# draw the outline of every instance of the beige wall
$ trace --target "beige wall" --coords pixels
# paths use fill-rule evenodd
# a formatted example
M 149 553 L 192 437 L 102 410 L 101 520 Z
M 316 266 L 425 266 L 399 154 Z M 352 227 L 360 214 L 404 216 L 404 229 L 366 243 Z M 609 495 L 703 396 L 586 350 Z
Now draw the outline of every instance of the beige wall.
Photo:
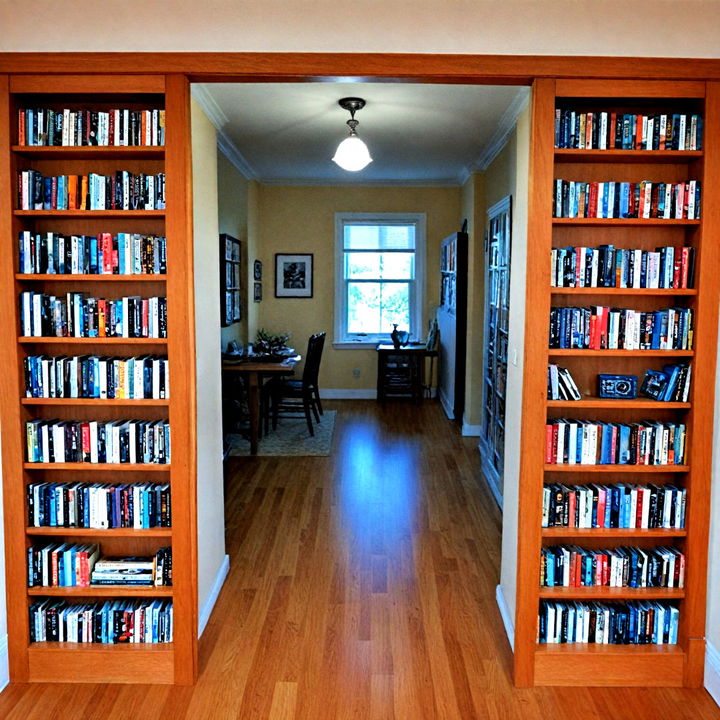
M 221 329 L 221 341 L 223 350 L 231 340 L 247 343 L 247 330 L 248 288 L 250 288 L 250 302 L 252 302 L 252 286 L 248 284 L 247 272 L 248 264 L 248 247 L 247 240 L 249 183 L 245 178 L 225 156 L 219 149 L 217 155 L 217 195 L 218 233 L 227 233 L 241 241 L 242 299 L 242 318 L 240 322 Z
M 197 509 L 198 531 L 198 599 L 200 612 L 210 596 L 219 570 L 225 558 L 223 474 L 222 460 L 221 405 L 219 276 L 219 264 L 216 131 L 194 99 L 192 105 L 192 149 L 194 249 L 197 389 Z
M 328 339 L 321 369 L 320 384 L 322 389 L 374 390 L 376 383 L 376 356 L 374 350 L 333 349 L 331 343 L 334 332 L 334 298 L 335 212 L 424 212 L 427 216 L 427 266 L 425 329 L 429 310 L 434 310 L 438 302 L 439 245 L 442 239 L 458 228 L 460 212 L 460 189 L 439 187 L 299 187 L 259 186 L 258 191 L 259 198 L 258 229 L 258 256 L 264 264 L 264 299 L 259 308 L 258 325 L 274 332 L 292 331 L 291 345 L 304 353 L 308 336 L 314 332 L 327 331 Z M 310 299 L 274 299 L 274 253 L 314 253 L 314 296 Z M 354 368 L 360 371 L 360 377 L 353 377 Z

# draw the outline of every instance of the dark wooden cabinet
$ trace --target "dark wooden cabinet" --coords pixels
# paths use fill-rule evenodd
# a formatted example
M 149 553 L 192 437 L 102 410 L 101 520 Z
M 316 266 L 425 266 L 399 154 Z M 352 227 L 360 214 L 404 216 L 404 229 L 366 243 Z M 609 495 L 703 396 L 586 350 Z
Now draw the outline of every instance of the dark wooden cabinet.
M 424 377 L 425 358 L 437 356 L 437 351 L 428 351 L 425 345 L 409 346 L 397 349 L 392 345 L 384 345 L 377 345 L 378 361 L 377 386 L 377 399 L 382 402 L 391 398 L 401 397 L 410 398 L 417 402 L 422 400 L 425 388 Z

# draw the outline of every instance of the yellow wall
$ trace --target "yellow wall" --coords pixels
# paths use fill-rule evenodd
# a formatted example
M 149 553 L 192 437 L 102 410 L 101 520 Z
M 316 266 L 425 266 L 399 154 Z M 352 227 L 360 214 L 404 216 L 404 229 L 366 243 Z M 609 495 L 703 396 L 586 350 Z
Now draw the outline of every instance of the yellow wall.
M 258 188 L 258 255 L 264 266 L 264 300 L 259 306 L 258 326 L 274 332 L 292 331 L 291 345 L 304 354 L 309 334 L 321 331 L 327 331 L 326 349 L 321 369 L 320 384 L 322 389 L 374 390 L 376 382 L 376 356 L 374 350 L 333 349 L 334 319 L 334 292 L 335 212 L 424 212 L 427 216 L 427 255 L 426 310 L 422 327 L 438 302 L 439 248 L 440 240 L 459 228 L 460 206 L 460 187 L 394 187 L 262 186 Z M 314 253 L 313 299 L 275 299 L 274 294 L 274 253 Z M 353 369 L 359 369 L 360 377 L 353 377 Z
M 217 151 L 218 223 L 219 233 L 227 233 L 241 241 L 242 299 L 242 318 L 240 322 L 221 329 L 222 346 L 224 350 L 230 340 L 237 340 L 243 343 L 247 341 L 248 302 L 252 302 L 252 286 L 248 284 L 247 274 L 248 262 L 248 182 L 245 178 L 220 151 Z

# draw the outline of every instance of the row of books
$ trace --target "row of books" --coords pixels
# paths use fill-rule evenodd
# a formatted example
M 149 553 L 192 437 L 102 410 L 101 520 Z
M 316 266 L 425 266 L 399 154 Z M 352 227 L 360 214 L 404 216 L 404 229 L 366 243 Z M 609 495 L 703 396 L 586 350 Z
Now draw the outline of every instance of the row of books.
M 27 484 L 26 495 L 29 527 L 69 527 L 102 529 L 125 528 L 144 529 L 158 527 L 171 527 L 171 494 L 169 485 L 147 483 L 118 485 L 95 483 L 57 483 L 43 482 Z
M 624 182 L 588 182 L 556 179 L 553 203 L 553 216 L 557 218 L 619 218 L 700 219 L 700 182 L 695 180 L 677 183 L 642 181 L 636 183 Z
M 603 306 L 584 307 L 551 307 L 549 347 L 557 349 L 623 350 L 691 350 L 693 345 L 694 323 L 694 310 L 680 307 L 647 311 Z
M 551 287 L 578 287 L 660 289 L 694 288 L 695 249 L 691 247 L 676 248 L 672 246 L 658 247 L 653 251 L 617 248 L 612 245 L 601 245 L 595 248 L 583 247 L 553 248 L 551 252 Z
M 39 171 L 30 169 L 18 172 L 18 209 L 23 210 L 159 210 L 165 208 L 165 173 L 150 174 L 140 173 L 136 174 L 121 169 L 110 175 L 97 174 L 45 176 Z
M 116 299 L 91 297 L 87 293 L 71 292 L 61 295 L 55 295 L 26 291 L 20 294 L 21 332 L 26 337 L 84 337 L 167 338 L 167 298 L 156 296 L 145 298 L 134 296 L 126 296 Z
M 554 364 L 549 364 L 548 369 L 548 387 L 547 398 L 551 400 L 563 400 L 567 401 L 574 400 L 581 400 L 582 396 L 577 386 L 568 369 L 560 367 Z
M 19 233 L 19 272 L 25 274 L 116 274 L 125 275 L 166 273 L 167 264 L 166 237 L 136 233 L 102 233 L 98 235 L 67 235 L 52 232 L 36 233 L 26 230 Z
M 54 542 L 40 548 L 32 546 L 27 548 L 28 570 L 28 587 L 87 587 L 94 584 L 107 585 L 134 585 L 163 586 L 172 585 L 171 564 L 171 548 L 167 547 L 160 548 L 154 557 L 100 558 L 100 546 L 96 543 L 78 544 L 59 542 Z
M 91 585 L 132 585 L 167 586 L 172 585 L 172 552 L 170 547 L 163 547 L 158 549 L 154 557 L 132 557 L 104 558 L 97 561 L 91 573 Z
M 594 484 L 588 485 L 569 485 L 555 483 L 543 486 L 542 505 L 542 527 L 566 527 L 582 529 L 604 528 L 648 529 L 652 528 L 683 529 L 685 524 L 686 490 L 671 484 L 660 486 L 652 484 L 636 485 L 621 483 L 609 485 Z
M 18 144 L 25 146 L 163 146 L 165 142 L 165 111 L 161 109 L 136 110 L 127 108 L 118 108 L 107 110 L 36 108 L 20 108 L 18 112 Z
M 120 420 L 111 421 L 51 420 L 38 419 L 26 422 L 27 461 L 31 463 L 81 463 L 104 464 L 108 463 L 153 464 L 168 464 L 171 458 L 170 427 L 168 421 Z
M 131 357 L 79 356 L 61 356 L 31 355 L 23 359 L 26 398 L 164 399 L 169 398 L 169 366 L 167 357 L 150 355 Z
M 586 111 L 578 109 L 556 108 L 555 121 L 555 147 L 574 149 L 599 149 L 691 151 L 702 149 L 703 119 L 699 114 L 677 113 L 619 113 L 615 111 Z
M 555 644 L 578 643 L 638 645 L 657 644 L 677 644 L 680 611 L 667 602 L 647 601 L 631 601 L 624 603 L 590 602 L 563 602 L 541 601 L 539 611 L 538 642 Z
M 546 426 L 546 446 L 545 463 L 550 464 L 605 465 L 684 465 L 687 429 L 685 424 L 668 422 L 645 421 L 630 423 L 613 423 L 590 420 L 572 420 L 561 419 L 550 421 Z
M 56 598 L 48 598 L 32 604 L 29 609 L 30 642 L 62 642 L 111 644 L 122 643 L 164 643 L 173 641 L 173 602 L 168 599 L 144 600 L 128 600 L 122 599 L 75 604 Z
M 572 545 L 544 547 L 541 552 L 540 585 L 550 587 L 580 587 L 593 586 L 641 588 L 650 587 L 684 588 L 685 568 L 685 556 L 675 547 L 659 547 L 648 549 L 636 547 L 620 547 L 608 549 L 587 549 Z

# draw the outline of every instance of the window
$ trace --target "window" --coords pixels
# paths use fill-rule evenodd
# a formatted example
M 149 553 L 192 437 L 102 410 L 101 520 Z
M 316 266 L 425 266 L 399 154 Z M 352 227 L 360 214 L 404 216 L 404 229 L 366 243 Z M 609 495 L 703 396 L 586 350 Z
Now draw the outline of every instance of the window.
M 375 344 L 381 341 L 388 341 L 395 323 L 402 330 L 409 330 L 413 340 L 420 339 L 423 334 L 422 318 L 423 312 L 425 266 L 425 214 L 391 214 L 337 213 L 336 218 L 336 273 L 335 344 Z

